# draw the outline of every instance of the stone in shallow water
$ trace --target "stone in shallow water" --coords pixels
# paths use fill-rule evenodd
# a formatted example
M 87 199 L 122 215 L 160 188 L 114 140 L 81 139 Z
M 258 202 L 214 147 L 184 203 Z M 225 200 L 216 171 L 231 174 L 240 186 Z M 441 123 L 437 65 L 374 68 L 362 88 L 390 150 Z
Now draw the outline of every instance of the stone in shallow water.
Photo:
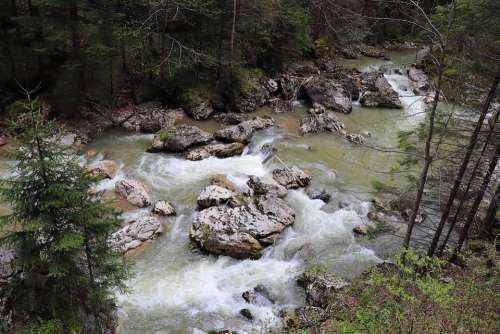
M 186 159 L 195 161 L 204 159 L 213 156 L 220 158 L 224 158 L 239 155 L 243 152 L 245 145 L 241 143 L 237 143 L 223 144 L 222 143 L 216 144 L 211 144 L 194 149 L 190 151 L 186 154 Z
M 286 167 L 280 168 L 273 170 L 273 179 L 281 185 L 289 189 L 294 189 L 302 187 L 306 187 L 311 181 L 311 177 L 303 171 L 297 167 L 295 166 L 290 168 Z
M 249 181 L 248 179 L 247 184 L 251 190 L 252 188 L 254 195 L 271 195 L 276 196 L 282 198 L 286 196 L 288 192 L 286 188 L 281 185 L 277 184 L 270 183 L 265 181 L 261 178 L 256 176 L 250 176 Z
M 138 181 L 133 179 L 126 179 L 121 181 L 120 181 L 115 184 L 115 190 L 124 198 L 133 205 L 140 207 L 149 207 L 152 203 L 150 196 L 147 191 L 144 185 Z
M 274 125 L 274 120 L 269 117 L 256 117 L 250 120 L 244 121 L 236 125 L 231 126 L 217 131 L 214 135 L 216 139 L 227 142 L 237 142 L 245 144 L 249 143 L 255 131 L 264 129 L 270 127 Z
M 208 143 L 212 140 L 212 136 L 208 133 L 194 126 L 184 125 L 178 125 L 160 130 L 154 137 L 150 151 L 155 152 L 155 151 L 178 152 L 183 152 L 192 147 Z
M 199 195 L 197 201 L 198 205 L 200 209 L 205 209 L 209 207 L 216 206 L 228 203 L 231 201 L 235 202 L 237 194 L 230 190 L 217 185 L 211 185 L 203 189 Z
M 176 211 L 174 207 L 169 202 L 165 201 L 162 200 L 155 203 L 152 212 L 163 216 L 174 216 L 176 215 Z
M 107 178 L 113 179 L 116 175 L 118 171 L 119 167 L 117 163 L 111 160 L 100 160 L 102 161 L 97 161 L 87 166 L 86 169 L 90 174 L 94 176 L 102 179 Z
M 111 235 L 110 242 L 112 246 L 124 252 L 134 249 L 142 245 L 146 242 L 156 239 L 162 232 L 162 225 L 159 219 L 153 216 L 147 216 L 139 219 L 124 227 Z

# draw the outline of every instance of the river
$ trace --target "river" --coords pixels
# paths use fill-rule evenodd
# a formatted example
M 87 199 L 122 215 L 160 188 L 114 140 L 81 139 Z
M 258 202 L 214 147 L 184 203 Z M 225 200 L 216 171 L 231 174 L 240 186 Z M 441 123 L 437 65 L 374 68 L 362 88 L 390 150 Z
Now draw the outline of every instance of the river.
M 241 333 L 262 332 L 279 325 L 279 310 L 304 305 L 304 292 L 296 285 L 296 278 L 310 265 L 321 265 L 346 277 L 353 277 L 391 253 L 400 243 L 394 236 L 382 242 L 360 240 L 353 235 L 352 228 L 363 223 L 370 223 L 367 217 L 373 192 L 371 181 L 377 179 L 392 182 L 401 182 L 387 173 L 397 162 L 399 155 L 377 149 L 354 145 L 331 133 L 301 137 L 298 133 L 299 120 L 305 115 L 305 108 L 300 106 L 292 112 L 272 115 L 281 127 L 258 132 L 242 156 L 224 159 L 210 158 L 200 161 L 187 161 L 181 155 L 145 152 L 152 139 L 152 135 L 126 133 L 119 131 L 110 131 L 87 147 L 123 165 L 116 179 L 101 181 L 98 188 L 113 190 L 115 182 L 127 175 L 141 181 L 149 188 L 154 199 L 170 201 L 177 208 L 178 216 L 164 219 L 165 231 L 160 238 L 130 258 L 134 277 L 129 280 L 130 293 L 118 295 L 121 334 L 202 333 L 219 329 L 234 329 Z M 237 260 L 224 256 L 212 256 L 201 254 L 189 241 L 188 234 L 196 209 L 196 197 L 212 176 L 223 174 L 240 189 L 244 191 L 249 174 L 270 178 L 272 170 L 282 164 L 278 159 L 265 162 L 259 148 L 271 142 L 277 150 L 277 156 L 288 165 L 296 165 L 312 175 L 314 184 L 330 192 L 333 200 L 327 204 L 319 200 L 312 200 L 301 190 L 290 190 L 287 199 L 296 212 L 296 223 L 282 233 L 273 246 L 268 247 L 260 260 Z M 387 149 L 396 148 L 398 131 L 412 128 L 425 117 L 423 102 L 408 89 L 409 83 L 406 76 L 389 74 L 385 76 L 399 94 L 404 106 L 402 110 L 365 108 L 355 104 L 350 115 L 338 115 L 350 132 L 370 132 L 369 145 Z M 259 284 L 263 285 L 277 298 L 273 306 L 248 305 L 240 295 L 253 288 Z M 389 62 L 377 59 L 362 58 L 346 61 L 344 65 L 366 70 Z M 395 63 L 412 62 L 415 58 L 414 50 L 390 54 Z M 189 121 L 208 131 L 215 131 L 220 125 L 211 121 L 201 122 Z M 131 209 L 122 214 L 125 219 L 147 214 L 147 209 Z M 242 308 L 248 308 L 256 319 L 252 323 L 238 313 Z M 1 161 L 0 170 L 5 175 L 11 167 L 13 162 Z M 256 114 L 271 114 L 269 109 L 261 109 Z

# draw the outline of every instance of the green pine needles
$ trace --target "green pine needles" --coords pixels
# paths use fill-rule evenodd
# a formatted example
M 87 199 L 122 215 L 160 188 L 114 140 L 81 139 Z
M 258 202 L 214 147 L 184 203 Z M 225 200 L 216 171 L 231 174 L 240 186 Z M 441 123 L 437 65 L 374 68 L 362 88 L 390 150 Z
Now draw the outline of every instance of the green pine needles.
M 114 212 L 106 206 L 99 194 L 88 191 L 95 181 L 78 162 L 77 156 L 59 144 L 57 127 L 43 115 L 38 99 L 31 99 L 27 91 L 26 113 L 14 121 L 13 128 L 20 130 L 24 144 L 17 150 L 15 158 L 18 163 L 13 177 L 3 184 L 1 191 L 4 200 L 9 202 L 13 212 L 1 220 L 2 236 L 1 242 L 15 249 L 17 256 L 17 265 L 21 273 L 9 284 L 13 297 L 13 309 L 16 322 L 28 324 L 19 331 L 27 333 L 106 333 L 114 326 L 113 313 L 115 309 L 113 290 L 125 290 L 124 281 L 128 275 L 120 254 L 111 248 L 107 240 L 110 234 L 120 226 Z

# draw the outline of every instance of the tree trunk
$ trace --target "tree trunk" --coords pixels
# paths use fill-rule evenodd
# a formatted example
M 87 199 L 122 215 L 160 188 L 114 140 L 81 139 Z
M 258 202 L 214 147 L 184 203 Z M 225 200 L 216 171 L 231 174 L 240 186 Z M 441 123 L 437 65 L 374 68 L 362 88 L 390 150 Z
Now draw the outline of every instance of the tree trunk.
M 480 116 L 476 124 L 474 131 L 471 136 L 470 141 L 458 172 L 456 176 L 445 208 L 443 212 L 439 223 L 428 251 L 428 256 L 433 256 L 442 233 L 445 224 L 447 220 L 463 179 L 479 134 L 489 109 L 491 103 L 495 96 L 497 87 L 500 79 L 500 65 L 499 67 L 496 76 L 485 101 L 482 106 Z
M 409 221 L 406 234 L 403 245 L 407 249 L 409 247 L 412 233 L 418 213 L 420 209 L 422 199 L 427 179 L 430 166 L 432 164 L 433 158 L 431 154 L 431 148 L 434 129 L 435 118 L 440 95 L 444 65 L 444 51 L 440 60 L 439 68 L 437 85 L 432 107 L 430 113 L 429 124 L 429 128 L 426 141 L 424 160 L 424 165 L 420 177 L 415 205 Z
M 230 49 L 231 65 L 232 67 L 234 52 L 235 32 L 236 26 L 236 20 L 237 4 L 237 0 L 233 0 L 233 16 L 232 27 L 230 45 Z
M 484 196 L 484 192 L 486 191 L 491 180 L 491 178 L 497 166 L 500 156 L 500 140 L 497 140 L 495 151 L 490 162 L 488 170 L 484 178 L 478 193 L 473 204 L 464 226 L 462 231 L 457 245 L 454 251 L 452 256 L 451 261 L 455 261 L 457 257 L 458 253 L 461 249 L 465 240 L 468 236 L 470 228 L 476 216 L 479 207 Z
M 450 236 L 458 219 L 461 210 L 466 200 L 466 196 L 468 193 L 472 184 L 478 169 L 489 145 L 491 137 L 495 132 L 496 123 L 498 119 L 499 113 L 497 112 L 492 120 L 491 124 L 492 124 L 484 143 L 483 148 L 475 164 L 470 176 L 469 181 L 463 194 L 462 199 L 452 219 L 449 224 L 449 228 L 445 238 L 442 243 L 441 247 L 439 249 L 438 254 L 439 258 L 443 253 Z

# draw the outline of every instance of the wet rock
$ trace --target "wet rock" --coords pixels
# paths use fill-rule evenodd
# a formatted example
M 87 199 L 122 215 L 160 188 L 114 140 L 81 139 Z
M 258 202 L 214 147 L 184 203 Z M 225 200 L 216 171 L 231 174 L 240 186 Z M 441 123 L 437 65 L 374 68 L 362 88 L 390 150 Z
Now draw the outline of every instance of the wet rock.
M 251 322 L 254 318 L 250 310 L 245 308 L 245 309 L 240 310 L 240 314 L 249 320 L 251 320 Z
M 305 187 L 311 182 L 311 177 L 303 171 L 294 165 L 293 167 L 289 168 L 286 167 L 273 170 L 273 179 L 283 186 L 288 189 L 293 189 L 301 187 Z
M 180 116 L 179 115 L 185 112 L 181 109 L 166 109 L 158 102 L 149 102 L 134 106 L 129 106 L 128 112 L 124 113 L 119 113 L 113 112 L 112 115 L 113 122 L 117 125 L 125 129 L 132 131 L 153 133 L 163 128 L 170 127 L 174 125 L 176 121 Z
M 234 192 L 236 191 L 234 184 L 224 175 L 220 174 L 219 174 L 211 177 L 210 181 L 210 185 L 215 185 L 225 188 Z
M 213 156 L 220 158 L 224 158 L 239 155 L 244 151 L 245 145 L 241 143 L 235 142 L 236 143 L 222 144 L 210 144 L 202 147 L 196 148 L 190 151 L 186 155 L 186 159 L 191 160 L 201 160 Z
M 110 244 L 117 249 L 119 249 L 124 252 L 137 248 L 145 243 L 155 239 L 162 233 L 162 225 L 158 218 L 151 216 L 143 217 L 129 224 L 111 235 L 110 240 Z
M 292 224 L 294 220 L 294 215 L 293 210 L 284 208 L 285 203 L 278 198 L 273 197 L 273 200 L 266 198 L 260 200 L 256 206 L 252 204 L 240 206 L 234 208 L 217 206 L 213 206 L 199 212 L 196 216 L 190 232 L 190 238 L 201 248 L 210 253 L 227 255 L 236 258 L 259 258 L 264 247 L 272 242 L 276 237 L 288 224 Z M 259 210 L 259 208 L 266 210 L 273 208 L 278 211 L 268 215 Z M 293 217 L 287 216 L 293 214 Z
M 237 194 L 232 191 L 217 185 L 211 185 L 203 189 L 199 195 L 197 201 L 198 205 L 200 209 L 204 209 L 209 207 L 216 206 L 224 204 L 228 204 L 231 205 L 236 202 L 236 198 Z
M 308 187 L 306 190 L 306 195 L 307 193 L 308 197 L 314 200 L 318 199 L 324 201 L 322 202 L 328 203 L 331 199 L 331 195 L 327 191 L 323 189 L 319 189 L 314 187 Z
M 279 198 L 272 195 L 264 195 L 256 198 L 255 203 L 260 212 L 267 216 L 271 220 L 278 222 L 285 226 L 293 224 L 295 219 L 295 214 L 293 209 L 283 200 Z
M 118 173 L 119 167 L 117 163 L 111 160 L 103 160 L 101 161 L 97 161 L 87 166 L 86 169 L 90 174 L 100 179 L 108 178 L 113 179 L 116 175 Z
M 211 103 L 208 101 L 201 101 L 201 102 L 194 104 L 189 105 L 186 109 L 186 113 L 194 119 L 197 120 L 203 120 L 207 119 L 213 114 L 214 110 Z
M 326 111 L 322 105 L 318 104 L 314 104 L 310 111 L 309 110 L 310 115 L 306 117 L 301 121 L 300 130 L 301 134 L 319 133 L 327 131 L 332 132 L 339 132 L 344 128 L 344 124 L 338 119 L 332 111 Z
M 361 145 L 366 143 L 366 139 L 363 135 L 359 134 L 350 133 L 346 133 L 345 136 L 346 139 L 351 142 L 355 144 Z
M 232 125 L 236 125 L 249 119 L 245 116 L 241 114 L 233 113 L 220 113 L 212 116 L 212 120 L 213 119 L 222 123 Z
M 227 142 L 237 142 L 245 144 L 249 143 L 255 131 L 264 129 L 270 127 L 274 125 L 274 120 L 269 117 L 256 117 L 254 118 L 243 122 L 237 125 L 232 126 L 218 131 L 214 134 L 215 138 Z
M 266 299 L 273 304 L 275 303 L 277 299 L 275 295 L 265 286 L 261 284 L 258 284 L 254 289 L 254 290 L 257 294 L 262 296 Z
M 307 84 L 305 88 L 305 93 L 311 104 L 318 103 L 325 107 L 327 110 L 345 113 L 350 113 L 352 110 L 352 100 L 350 95 L 341 84 L 333 80 L 325 78 L 316 78 Z
M 212 140 L 212 136 L 208 133 L 194 126 L 184 125 L 180 125 L 172 127 L 166 128 L 159 131 L 154 137 L 152 146 L 149 151 L 183 152 L 192 147 L 205 144 Z
M 314 269 L 306 272 L 303 276 L 303 282 L 306 294 L 306 299 L 309 305 L 325 308 L 335 297 L 339 291 L 349 285 L 348 282 L 332 273 L 315 270 Z
M 133 179 L 125 179 L 115 184 L 115 190 L 124 198 L 133 205 L 140 207 L 146 207 L 151 205 L 152 203 L 150 196 L 147 191 L 144 185 L 138 181 Z
M 276 196 L 282 198 L 286 196 L 288 192 L 286 188 L 280 185 L 266 182 L 261 178 L 256 176 L 250 176 L 249 181 L 248 179 L 247 184 L 251 190 L 252 188 L 254 195 L 265 195 Z
M 426 93 L 430 88 L 428 75 L 426 75 L 424 71 L 414 66 L 411 66 L 408 70 L 408 77 L 415 83 L 416 87 L 416 91 L 417 95 Z
M 383 49 L 363 44 L 357 46 L 357 48 L 361 54 L 368 57 L 372 57 L 381 58 L 385 57 L 385 52 Z
M 251 304 L 255 304 L 257 299 L 257 295 L 255 291 L 245 291 L 242 295 L 242 297 L 246 302 Z
M 364 225 L 361 225 L 354 227 L 353 230 L 354 233 L 359 235 L 363 235 L 364 236 L 368 234 L 368 226 Z
M 270 96 L 270 93 L 267 86 L 267 83 L 262 84 L 260 79 L 256 78 L 249 78 L 244 84 L 242 89 L 241 94 L 234 103 L 234 108 L 236 112 L 245 113 L 253 112 L 266 103 Z
M 176 215 L 176 211 L 174 207 L 168 202 L 163 200 L 161 201 L 156 202 L 152 210 L 153 213 L 163 216 L 174 216 Z
M 397 93 L 388 82 L 381 72 L 371 72 L 369 73 L 363 73 L 361 83 L 365 89 L 360 101 L 361 104 L 366 107 L 400 108 L 402 108 L 401 102 Z
M 277 81 L 273 79 L 268 79 L 270 80 L 265 81 L 264 85 L 266 89 L 267 89 L 270 94 L 275 94 L 278 92 L 279 86 L 278 82 Z

